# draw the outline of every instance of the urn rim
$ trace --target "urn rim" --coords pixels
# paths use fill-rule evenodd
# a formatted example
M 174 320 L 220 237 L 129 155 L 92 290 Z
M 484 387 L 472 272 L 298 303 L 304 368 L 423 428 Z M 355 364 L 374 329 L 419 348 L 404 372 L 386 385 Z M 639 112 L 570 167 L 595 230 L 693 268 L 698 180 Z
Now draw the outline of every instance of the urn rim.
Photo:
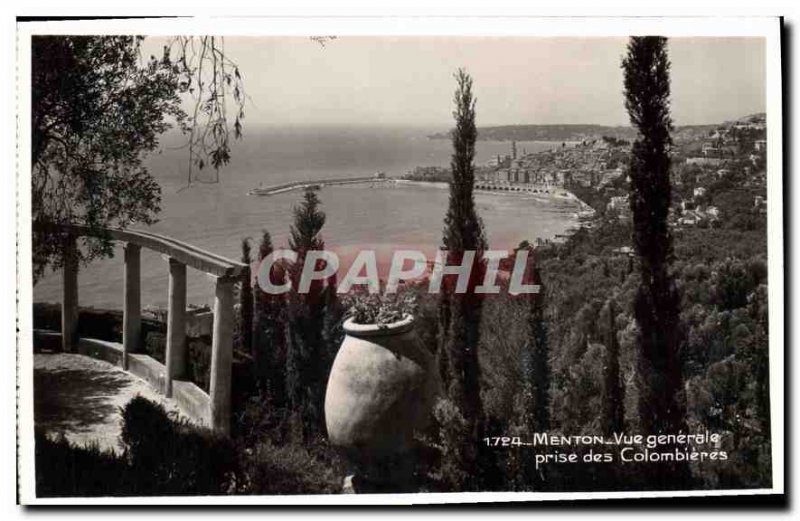
M 352 317 L 347 319 L 343 325 L 344 332 L 348 335 L 358 337 L 392 336 L 404 333 L 412 329 L 415 321 L 413 315 L 409 314 L 405 314 L 401 320 L 387 324 L 363 324 L 355 323 Z

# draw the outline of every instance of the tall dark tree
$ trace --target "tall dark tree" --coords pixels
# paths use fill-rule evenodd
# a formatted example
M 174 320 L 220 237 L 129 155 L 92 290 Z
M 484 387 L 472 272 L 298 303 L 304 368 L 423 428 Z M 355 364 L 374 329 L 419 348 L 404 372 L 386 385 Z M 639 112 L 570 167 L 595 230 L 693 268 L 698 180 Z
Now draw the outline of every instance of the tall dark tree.
M 527 324 L 529 330 L 523 359 L 525 380 L 522 384 L 528 399 L 526 403 L 525 426 L 528 432 L 547 432 L 550 428 L 550 398 L 551 376 L 550 353 L 547 336 L 547 326 L 545 316 L 545 287 L 540 271 L 534 264 L 534 248 L 526 244 L 529 265 L 527 272 L 533 276 L 526 283 L 540 285 L 539 293 L 528 295 Z M 536 468 L 535 459 L 536 451 L 528 451 L 523 455 L 525 480 L 526 486 L 531 486 L 536 490 L 540 490 L 548 484 L 545 474 L 546 469 L 542 467 Z
M 326 216 L 319 208 L 320 202 L 316 192 L 310 187 L 303 192 L 303 202 L 293 210 L 294 222 L 291 228 L 289 243 L 290 248 L 298 254 L 298 260 L 297 264 L 302 270 L 302 264 L 308 251 L 324 249 L 324 242 L 319 233 L 326 222 Z
M 670 79 L 666 37 L 631 37 L 622 66 L 624 74 L 625 103 L 631 122 L 638 130 L 639 136 L 633 144 L 630 162 L 630 203 L 633 219 L 633 242 L 638 255 L 641 280 L 635 299 L 634 312 L 639 331 L 637 341 L 638 357 L 639 399 L 638 410 L 641 428 L 647 433 L 676 433 L 685 428 L 685 405 L 682 393 L 683 383 L 680 350 L 679 297 L 670 268 L 673 256 L 672 239 L 667 220 L 671 199 L 671 188 L 669 176 L 672 121 L 669 111 Z M 654 477 L 657 486 L 674 487 L 683 485 L 678 480 L 685 476 L 685 465 L 665 465 L 656 466 Z
M 272 295 L 257 287 L 254 304 L 253 339 L 254 348 L 253 353 L 258 381 L 276 407 L 284 407 L 286 403 L 285 382 L 286 367 L 285 300 L 283 295 Z M 257 255 L 259 264 L 274 251 L 270 234 L 267 230 L 263 231 Z M 272 283 L 278 285 L 283 283 L 285 272 L 281 265 L 276 264 L 272 266 L 270 273 L 270 279 Z
M 439 350 L 447 383 L 447 394 L 466 421 L 466 431 L 472 440 L 466 442 L 465 453 L 461 458 L 466 476 L 475 477 L 478 457 L 474 441 L 481 439 L 483 431 L 483 413 L 480 395 L 480 371 L 478 361 L 479 330 L 482 306 L 480 298 L 473 292 L 480 279 L 483 253 L 487 247 L 482 221 L 477 214 L 473 197 L 474 183 L 474 161 L 477 132 L 475 121 L 475 101 L 472 90 L 473 80 L 462 68 L 455 75 L 457 86 L 454 97 L 455 109 L 453 113 L 456 125 L 452 133 L 453 154 L 451 160 L 451 178 L 449 184 L 449 201 L 443 236 L 443 248 L 447 253 L 447 265 L 460 264 L 466 251 L 476 251 L 469 283 L 466 293 L 458 294 L 454 292 L 454 279 L 446 280 L 443 285 L 439 311 L 440 317 Z M 474 483 L 464 486 L 474 487 Z
M 616 317 L 616 311 L 613 300 L 609 300 L 607 306 L 608 320 L 605 345 L 606 351 L 604 387 L 603 414 L 603 424 L 605 433 L 609 435 L 624 432 L 624 391 L 620 375 L 619 352 L 619 343 L 617 338 Z
M 327 217 L 319 208 L 320 202 L 313 189 L 306 189 L 301 204 L 294 209 L 294 222 L 290 231 L 290 248 L 297 253 L 297 260 L 289 266 L 289 276 L 292 282 L 293 291 L 288 295 L 286 343 L 287 347 L 286 390 L 289 404 L 293 411 L 299 414 L 306 434 L 312 435 L 323 428 L 323 407 L 325 386 L 327 351 L 323 337 L 325 310 L 325 281 L 314 281 L 306 294 L 297 291 L 307 252 L 324 250 L 324 242 L 320 233 Z
M 33 250 L 33 274 L 36 281 L 48 266 L 59 267 L 63 262 L 63 249 L 59 225 L 78 224 L 89 228 L 92 236 L 83 240 L 77 255 L 83 261 L 113 254 L 113 244 L 102 230 L 109 226 L 124 227 L 135 223 L 152 224 L 160 208 L 160 187 L 145 166 L 144 158 L 158 148 L 160 135 L 175 124 L 196 144 L 189 152 L 193 164 L 207 163 L 218 169 L 230 160 L 228 140 L 228 113 L 221 106 L 226 98 L 235 100 L 234 135 L 240 135 L 244 95 L 241 75 L 235 65 L 223 54 L 220 38 L 202 37 L 196 43 L 193 37 L 171 39 L 159 56 L 140 57 L 142 37 L 125 36 L 34 36 L 31 41 L 31 131 Z M 191 115 L 182 109 L 185 95 L 196 99 L 196 108 Z M 202 147 L 194 136 L 203 136 Z
M 530 331 L 528 342 L 527 376 L 532 400 L 532 432 L 546 432 L 550 427 L 550 355 L 547 338 L 547 327 L 544 315 L 544 295 L 545 288 L 539 268 L 533 267 L 533 276 L 535 283 L 539 285 L 540 289 L 538 294 L 532 294 L 529 303 L 528 319 Z M 528 259 L 532 259 L 533 252 L 531 248 Z
M 241 262 L 247 265 L 242 275 L 241 288 L 239 295 L 240 303 L 240 329 L 241 348 L 249 354 L 253 355 L 253 325 L 254 303 L 251 269 L 252 258 L 251 253 L 250 238 L 246 238 L 242 240 L 241 247 L 242 253 Z
M 339 298 L 337 291 L 337 283 L 336 274 L 329 279 L 327 287 L 324 289 L 323 298 L 324 313 L 323 320 L 322 339 L 324 347 L 325 363 L 323 374 L 329 374 L 333 361 L 344 338 L 343 322 L 347 310 Z

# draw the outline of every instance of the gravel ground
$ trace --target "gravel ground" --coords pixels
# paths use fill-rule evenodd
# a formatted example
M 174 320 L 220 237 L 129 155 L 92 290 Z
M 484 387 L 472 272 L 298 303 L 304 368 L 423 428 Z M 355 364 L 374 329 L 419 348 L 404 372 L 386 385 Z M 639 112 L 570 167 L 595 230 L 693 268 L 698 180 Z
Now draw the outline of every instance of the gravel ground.
M 137 395 L 162 404 L 167 411 L 181 414 L 176 404 L 157 392 L 146 382 L 109 363 L 82 355 L 57 353 L 59 354 L 35 354 L 34 359 L 34 420 L 37 427 L 43 427 L 49 436 L 56 436 L 63 433 L 69 441 L 78 444 L 96 443 L 103 449 L 121 451 L 119 440 L 122 425 L 121 408 Z

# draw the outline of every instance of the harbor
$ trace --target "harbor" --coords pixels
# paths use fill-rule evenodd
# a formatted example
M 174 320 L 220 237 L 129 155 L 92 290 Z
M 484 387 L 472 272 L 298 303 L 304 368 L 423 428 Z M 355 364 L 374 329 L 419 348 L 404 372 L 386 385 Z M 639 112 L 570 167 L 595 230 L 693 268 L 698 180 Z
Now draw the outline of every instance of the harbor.
M 384 172 L 377 172 L 371 176 L 350 177 L 335 179 L 330 179 L 306 181 L 298 181 L 265 187 L 256 188 L 247 193 L 248 195 L 269 196 L 296 190 L 315 189 L 319 189 L 326 186 L 342 185 L 366 183 L 376 183 L 393 182 L 394 178 L 387 178 Z

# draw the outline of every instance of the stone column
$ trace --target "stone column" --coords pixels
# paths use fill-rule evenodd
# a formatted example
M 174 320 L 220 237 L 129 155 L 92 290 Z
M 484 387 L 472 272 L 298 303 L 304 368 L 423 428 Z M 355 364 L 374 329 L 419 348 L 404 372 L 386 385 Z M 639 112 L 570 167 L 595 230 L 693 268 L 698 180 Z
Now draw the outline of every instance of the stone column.
M 141 344 L 141 309 L 140 268 L 140 254 L 141 248 L 138 244 L 127 243 L 124 248 L 124 299 L 123 322 L 123 356 L 122 361 L 123 369 L 128 370 L 128 354 L 139 351 Z
M 74 235 L 69 235 L 65 242 L 64 251 L 62 310 L 62 348 L 65 353 L 76 352 L 78 337 L 77 333 L 79 313 L 78 308 L 78 263 L 76 239 Z
M 186 265 L 170 257 L 169 262 L 169 296 L 167 324 L 167 339 L 165 359 L 166 363 L 166 377 L 164 393 L 167 397 L 172 397 L 172 381 L 183 376 L 186 368 L 186 332 L 185 320 L 187 299 L 186 294 Z
M 211 427 L 214 431 L 226 434 L 230 433 L 232 358 L 232 345 L 234 314 L 233 297 L 234 278 L 218 277 L 216 282 L 210 376 L 210 413 Z

